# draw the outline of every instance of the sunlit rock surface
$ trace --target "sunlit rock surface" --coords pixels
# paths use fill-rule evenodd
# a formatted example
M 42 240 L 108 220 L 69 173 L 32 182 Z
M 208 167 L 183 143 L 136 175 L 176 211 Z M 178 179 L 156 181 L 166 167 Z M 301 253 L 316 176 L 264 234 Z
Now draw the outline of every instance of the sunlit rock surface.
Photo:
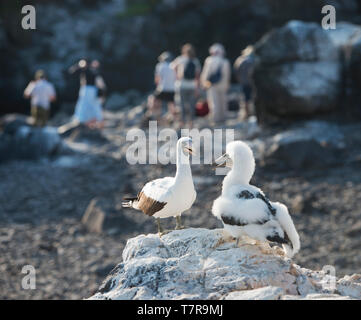
M 237 248 L 234 241 L 220 229 L 212 230 L 192 228 L 178 231 L 174 231 L 160 238 L 155 234 L 142 235 L 129 239 L 123 253 L 123 261 L 113 269 L 92 299 L 226 299 L 263 300 L 286 299 L 361 299 L 361 275 L 355 275 L 338 279 L 321 271 L 314 271 L 302 268 L 280 254 L 281 250 L 274 248 L 268 252 L 255 245 L 247 244 Z

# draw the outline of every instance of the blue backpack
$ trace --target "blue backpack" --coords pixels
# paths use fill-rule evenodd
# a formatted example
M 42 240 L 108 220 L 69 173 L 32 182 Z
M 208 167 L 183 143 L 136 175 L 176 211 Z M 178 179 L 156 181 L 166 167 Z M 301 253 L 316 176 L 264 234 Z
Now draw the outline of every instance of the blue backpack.
M 214 85 L 220 82 L 222 78 L 222 65 L 220 65 L 216 70 L 216 71 L 210 74 L 209 73 L 208 80 L 212 85 Z
M 183 78 L 187 80 L 194 80 L 196 76 L 196 67 L 195 63 L 191 60 L 188 60 L 184 69 Z

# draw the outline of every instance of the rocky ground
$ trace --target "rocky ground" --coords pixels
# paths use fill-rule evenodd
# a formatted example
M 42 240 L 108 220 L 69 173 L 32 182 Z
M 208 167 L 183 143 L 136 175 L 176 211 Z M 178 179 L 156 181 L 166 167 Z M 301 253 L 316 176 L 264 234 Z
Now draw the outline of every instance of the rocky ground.
M 95 292 L 108 273 L 121 259 L 123 249 L 127 239 L 143 233 L 153 233 L 157 231 L 153 220 L 136 211 L 121 209 L 121 196 L 136 193 L 147 180 L 173 173 L 175 165 L 144 165 L 130 166 L 125 159 L 127 130 L 140 125 L 141 107 L 126 111 L 106 112 L 106 126 L 102 134 L 75 131 L 64 139 L 68 150 L 51 158 L 34 161 L 13 161 L 0 164 L 0 299 L 77 299 L 89 297 Z M 236 128 L 236 137 L 249 140 L 255 151 L 258 165 L 253 182 L 264 190 L 272 200 L 284 202 L 289 208 L 301 238 L 302 249 L 293 261 L 303 267 L 318 270 L 325 265 L 334 265 L 338 276 L 360 272 L 361 196 L 361 138 L 358 134 L 361 124 L 344 124 L 336 128 L 342 144 L 332 149 L 333 161 L 327 161 L 312 154 L 314 166 L 291 168 L 285 162 L 275 167 L 271 153 L 266 152 L 277 140 L 272 138 L 284 127 L 250 132 L 250 124 L 246 125 L 234 119 L 229 119 L 225 127 Z M 192 169 L 198 196 L 193 208 L 184 215 L 184 225 L 192 227 L 217 228 L 222 226 L 210 213 L 212 202 L 219 194 L 222 176 L 216 176 L 209 165 L 194 165 Z M 92 199 L 96 199 L 98 208 L 106 214 L 102 234 L 87 231 L 80 222 L 85 211 Z M 25 290 L 21 289 L 22 266 L 32 264 L 36 269 L 37 290 Z M 59 116 L 52 121 L 54 125 L 61 125 L 67 118 Z M 335 135 L 329 134 L 322 143 L 328 145 L 333 144 L 326 139 L 335 140 Z M 331 126 L 326 126 L 322 132 L 326 135 L 336 130 Z M 202 118 L 195 125 L 201 128 L 208 123 Z M 170 229 L 175 221 L 171 219 L 163 224 Z M 305 143 L 303 149 L 312 148 Z M 301 128 L 305 133 L 311 130 Z

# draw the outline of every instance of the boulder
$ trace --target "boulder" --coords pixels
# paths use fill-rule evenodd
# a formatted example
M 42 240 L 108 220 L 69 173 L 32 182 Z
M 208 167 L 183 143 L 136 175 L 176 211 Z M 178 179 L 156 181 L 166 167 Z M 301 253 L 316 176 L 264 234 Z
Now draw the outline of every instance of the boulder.
M 81 222 L 86 229 L 90 232 L 98 233 L 102 233 L 103 227 L 103 223 L 106 215 L 105 213 L 99 205 L 97 199 L 93 199 L 89 204 L 82 218 Z
M 291 118 L 303 115 L 311 115 L 332 110 L 336 108 L 340 92 L 339 83 L 340 79 L 339 64 L 333 61 L 324 61 L 320 62 L 301 62 L 287 63 L 274 66 L 262 70 L 262 81 L 259 74 L 255 76 L 258 95 L 256 102 L 256 106 L 258 114 L 260 109 L 277 117 Z
M 54 155 L 60 148 L 62 144 L 62 141 L 58 133 L 56 128 L 50 127 L 46 127 L 40 128 L 31 126 L 25 118 L 21 116 L 5 116 L 0 122 L 2 125 L 2 132 L 0 132 L 0 162 L 15 159 L 37 159 L 43 157 L 48 157 Z
M 359 118 L 361 118 L 361 108 L 360 104 L 361 94 L 360 86 L 361 80 L 361 31 L 359 31 L 352 41 L 351 49 L 348 67 L 347 71 L 348 79 L 348 85 L 346 89 L 349 89 L 350 97 L 350 103 L 353 109 L 353 113 Z
M 326 31 L 316 23 L 297 21 L 290 21 L 286 25 L 267 34 L 255 45 L 255 53 L 258 61 L 255 69 L 254 78 L 257 89 L 256 108 L 259 119 L 263 122 L 269 122 L 273 118 L 290 118 L 300 116 L 308 116 L 323 112 L 334 110 L 337 106 L 341 91 L 341 67 L 338 50 Z
M 329 123 L 321 121 L 310 121 L 299 127 L 290 129 L 277 134 L 268 139 L 267 143 L 267 147 L 261 159 L 261 165 L 271 166 L 278 169 L 284 168 L 288 170 L 291 169 L 316 168 L 321 168 L 334 165 L 340 163 L 340 156 L 345 148 L 344 136 L 340 131 L 337 125 L 333 125 Z
M 142 235 L 129 239 L 123 251 L 123 261 L 113 269 L 98 290 L 90 299 L 230 299 L 260 300 L 283 299 L 307 299 L 309 294 L 331 295 L 323 298 L 333 299 L 340 298 L 346 299 L 361 298 L 360 275 L 338 279 L 329 275 L 322 271 L 314 271 L 302 268 L 278 253 L 281 251 L 274 248 L 267 251 L 256 245 L 246 244 L 238 248 L 234 240 L 220 228 L 214 230 L 190 228 L 182 230 L 174 231 L 161 237 L 155 234 Z M 333 287 L 328 283 L 335 283 Z M 315 295 L 308 298 L 314 299 Z
M 330 165 L 336 158 L 336 153 L 332 149 L 322 145 L 313 139 L 301 139 L 279 144 L 277 143 L 272 146 L 267 155 L 267 163 L 278 167 L 280 166 L 294 169 L 311 168 L 309 167 L 320 168 L 325 165 Z
M 361 96 L 360 92 L 361 72 L 361 26 L 346 22 L 339 22 L 335 30 L 330 30 L 328 33 L 332 41 L 340 53 L 342 68 L 342 87 L 343 91 L 342 94 L 343 110 L 352 116 L 356 116 L 361 117 L 361 110 L 359 103 Z
M 361 32 L 361 26 L 357 25 L 348 22 L 340 21 L 342 22 L 337 22 L 337 26 L 336 29 L 331 29 L 327 32 L 329 37 L 335 46 L 339 49 L 345 49 L 357 39 Z
M 338 58 L 338 54 L 327 32 L 320 28 L 319 24 L 312 22 L 306 22 L 294 20 L 291 20 L 281 28 L 275 29 L 265 35 L 255 46 L 257 56 L 261 59 L 261 63 L 268 66 L 273 65 L 277 65 L 285 63 L 301 61 L 305 62 L 326 61 L 336 61 Z
M 0 131 L 11 135 L 16 133 L 17 130 L 22 126 L 30 126 L 31 124 L 31 119 L 28 117 L 24 115 L 20 114 L 9 114 L 0 118 Z

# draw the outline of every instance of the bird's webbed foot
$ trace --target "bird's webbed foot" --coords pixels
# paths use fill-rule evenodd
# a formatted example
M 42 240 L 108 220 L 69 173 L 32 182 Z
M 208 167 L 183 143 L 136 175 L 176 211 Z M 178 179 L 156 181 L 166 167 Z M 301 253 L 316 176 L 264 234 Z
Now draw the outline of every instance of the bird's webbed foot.
M 236 242 L 236 247 L 244 246 L 247 245 L 254 244 L 252 239 L 248 237 L 243 235 L 244 236 L 241 236 L 237 238 L 235 238 Z
M 267 255 L 271 254 L 275 254 L 274 253 L 273 247 L 272 249 L 268 242 L 259 242 L 258 246 L 259 246 L 260 250 L 263 254 L 267 254 Z

